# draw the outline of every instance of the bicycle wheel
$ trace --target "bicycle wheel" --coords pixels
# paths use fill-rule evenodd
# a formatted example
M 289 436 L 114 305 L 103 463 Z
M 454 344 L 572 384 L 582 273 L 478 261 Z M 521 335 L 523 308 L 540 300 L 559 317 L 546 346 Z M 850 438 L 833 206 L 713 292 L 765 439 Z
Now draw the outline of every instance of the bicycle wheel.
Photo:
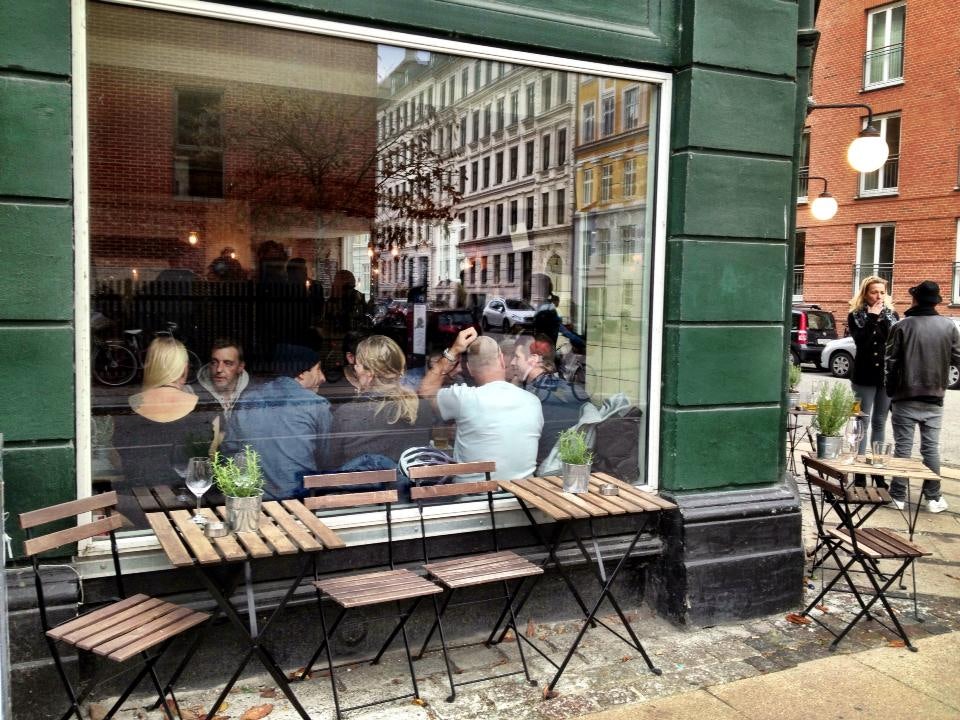
M 121 386 L 129 383 L 135 378 L 138 368 L 138 362 L 132 351 L 122 345 L 116 344 L 107 344 L 99 347 L 93 358 L 93 374 L 100 383 L 109 386 Z
M 194 384 L 197 380 L 198 374 L 204 363 L 196 353 L 188 349 L 187 351 L 189 368 L 187 378 L 187 384 Z

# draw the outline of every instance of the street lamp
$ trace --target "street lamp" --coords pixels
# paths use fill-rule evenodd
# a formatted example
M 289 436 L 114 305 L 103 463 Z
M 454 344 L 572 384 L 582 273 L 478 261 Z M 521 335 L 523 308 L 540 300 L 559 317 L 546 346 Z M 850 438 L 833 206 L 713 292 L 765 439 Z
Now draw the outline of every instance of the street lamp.
M 877 129 L 872 126 L 873 114 L 871 107 L 864 104 L 818 104 L 808 100 L 808 114 L 817 109 L 837 109 L 862 108 L 867 111 L 866 125 L 859 133 L 857 138 L 850 145 L 847 152 L 848 163 L 856 170 L 861 173 L 873 172 L 883 166 L 889 156 L 889 148 Z
M 814 218 L 821 221 L 826 221 L 832 219 L 835 215 L 838 209 L 838 204 L 836 200 L 827 190 L 827 178 L 818 176 L 809 176 L 807 180 L 822 180 L 824 184 L 823 192 L 810 204 L 810 211 Z

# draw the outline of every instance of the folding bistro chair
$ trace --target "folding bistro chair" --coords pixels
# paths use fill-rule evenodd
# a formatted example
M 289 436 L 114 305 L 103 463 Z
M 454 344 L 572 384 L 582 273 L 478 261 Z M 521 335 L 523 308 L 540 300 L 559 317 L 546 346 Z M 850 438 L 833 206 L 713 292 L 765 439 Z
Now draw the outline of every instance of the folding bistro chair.
M 544 574 L 542 568 L 512 551 L 500 551 L 492 494 L 499 486 L 489 476 L 495 469 L 495 462 L 472 462 L 463 464 L 429 465 L 409 468 L 408 473 L 412 481 L 465 474 L 486 473 L 485 481 L 433 485 L 421 487 L 417 485 L 410 488 L 411 498 L 418 506 L 425 571 L 447 591 L 417 658 L 422 657 L 435 630 L 439 629 L 445 658 L 448 652 L 443 638 L 441 621 L 457 589 L 500 583 L 504 594 L 490 599 L 505 601 L 500 618 L 506 618 L 506 629 L 512 629 L 516 638 L 522 669 L 488 676 L 455 684 L 448 663 L 447 667 L 451 693 L 446 701 L 451 702 L 455 699 L 457 686 L 523 673 L 529 684 L 537 684 L 531 679 L 523 649 L 524 641 L 545 658 L 547 656 L 519 631 L 514 612 L 513 601 L 527 578 Z M 432 560 L 429 556 L 424 508 L 428 502 L 432 508 L 441 503 L 431 503 L 485 492 L 490 520 L 491 552 Z M 495 632 L 485 641 L 488 646 L 492 644 Z M 518 581 L 512 591 L 509 586 L 510 581 Z
M 886 594 L 891 585 L 898 580 L 917 558 L 932 554 L 899 534 L 885 528 L 868 528 L 855 522 L 845 475 L 814 459 L 805 456 L 804 461 L 806 478 L 811 487 L 819 487 L 827 504 L 835 510 L 840 523 L 837 527 L 828 527 L 822 515 L 815 515 L 819 534 L 823 539 L 826 555 L 836 563 L 835 573 L 817 596 L 802 612 L 801 616 L 808 616 L 835 637 L 829 649 L 833 650 L 852 628 L 864 617 L 875 620 L 889 631 L 899 636 L 910 650 L 917 651 L 890 605 Z M 837 584 L 842 578 L 857 600 L 860 610 L 840 632 L 836 632 L 820 619 L 810 613 Z M 858 588 L 850 575 L 856 565 L 869 582 L 869 588 Z M 878 601 L 894 626 L 888 625 L 870 610 Z M 888 560 L 894 564 L 892 572 L 882 572 L 880 563 Z M 824 572 L 829 569 L 823 563 Z
M 117 502 L 117 493 L 112 491 L 20 514 L 20 526 L 28 535 L 23 547 L 33 566 L 42 628 L 59 676 L 70 701 L 70 708 L 62 715 L 63 720 L 73 715 L 82 720 L 80 705 L 94 688 L 102 669 L 78 695 L 66 674 L 58 645 L 64 645 L 120 663 L 140 655 L 145 663 L 106 715 L 105 720 L 112 717 L 148 673 L 165 714 L 172 720 L 172 715 L 154 667 L 172 641 L 178 636 L 209 619 L 210 615 L 141 594 L 125 597 L 115 533 L 122 523 L 122 515 L 112 514 Z M 110 603 L 53 627 L 49 624 L 39 558 L 41 553 L 105 533 L 109 534 L 114 566 L 116 586 L 120 600 Z M 104 517 L 34 537 L 34 528 L 90 512 L 105 513 Z
M 387 569 L 315 580 L 323 640 L 303 670 L 301 679 L 305 679 L 323 651 L 326 655 L 337 719 L 348 711 L 410 697 L 419 701 L 420 697 L 406 631 L 406 624 L 424 598 L 433 596 L 435 617 L 437 612 L 436 596 L 443 592 L 439 586 L 409 570 L 395 568 L 391 506 L 398 500 L 398 491 L 394 488 L 331 494 L 305 498 L 304 503 L 310 510 L 325 510 L 377 506 L 385 507 L 387 531 Z M 398 622 L 370 663 L 377 664 L 399 633 L 402 637 L 412 685 L 412 692 L 341 709 L 330 643 L 330 638 L 350 609 L 370 607 L 389 603 L 396 603 Z M 381 470 L 310 476 L 303 478 L 307 490 L 335 490 L 346 487 L 367 486 L 388 486 L 396 481 L 396 470 Z M 339 612 L 329 629 L 323 611 L 323 600 L 328 600 L 339 607 Z
M 891 498 L 887 489 L 876 487 L 858 486 L 845 482 L 845 475 L 837 473 L 826 465 L 805 455 L 803 461 L 808 483 L 811 505 L 818 535 L 816 546 L 806 554 L 813 560 L 810 572 L 820 567 L 826 555 L 821 554 L 829 536 L 825 529 L 832 514 L 836 514 L 838 519 L 846 512 L 850 512 L 850 520 L 855 527 L 860 527 L 881 507 L 889 503 Z M 814 488 L 821 488 L 819 484 L 813 485 L 808 482 L 812 467 L 814 474 L 820 473 L 820 480 L 832 484 L 834 492 L 829 495 L 823 491 L 815 492 Z M 847 502 L 846 506 L 835 500 L 842 492 Z

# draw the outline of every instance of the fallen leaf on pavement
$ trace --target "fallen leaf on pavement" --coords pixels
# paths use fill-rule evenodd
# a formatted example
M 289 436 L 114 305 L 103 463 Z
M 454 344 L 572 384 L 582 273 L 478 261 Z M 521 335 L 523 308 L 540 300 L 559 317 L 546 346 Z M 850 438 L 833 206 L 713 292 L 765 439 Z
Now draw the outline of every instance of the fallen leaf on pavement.
M 526 633 L 527 637 L 535 637 L 535 624 L 531 618 L 528 622 Z
M 272 699 L 276 697 L 277 691 L 275 687 L 265 687 L 261 689 L 259 694 L 261 698 Z
M 816 604 L 816 609 L 820 610 L 822 613 L 826 614 L 830 612 L 829 608 L 826 605 L 822 604 L 818 604 L 817 606 Z
M 905 642 L 901 639 L 897 639 L 889 642 L 889 646 L 892 647 L 905 647 Z
M 795 613 L 790 613 L 785 616 L 785 619 L 789 622 L 799 625 L 807 625 L 811 623 L 811 620 L 808 618 Z
M 545 687 L 542 693 L 543 700 L 548 700 L 553 699 L 559 696 L 559 692 L 555 690 L 551 690 Z
M 288 679 L 293 680 L 300 680 L 304 672 L 305 667 L 301 667 L 288 673 Z M 307 673 L 305 677 L 303 677 L 304 680 L 308 680 L 312 678 L 312 673 Z
M 627 662 L 631 660 L 633 658 L 632 657 L 628 655 L 625 655 L 621 657 L 621 662 Z
M 421 698 L 416 698 L 412 699 L 411 704 L 412 704 L 423 707 L 427 705 L 427 702 Z
M 260 720 L 268 715 L 273 711 L 274 707 L 272 704 L 265 704 L 263 705 L 255 706 L 248 709 L 240 716 L 240 720 Z

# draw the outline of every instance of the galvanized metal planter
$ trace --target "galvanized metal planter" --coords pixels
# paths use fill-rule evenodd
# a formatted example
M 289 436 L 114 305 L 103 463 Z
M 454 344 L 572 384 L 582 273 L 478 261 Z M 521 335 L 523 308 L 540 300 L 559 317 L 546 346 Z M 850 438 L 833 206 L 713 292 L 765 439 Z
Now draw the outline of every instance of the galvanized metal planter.
M 248 497 L 241 497 L 225 496 L 228 524 L 233 532 L 256 532 L 258 527 L 262 501 L 262 495 Z
M 817 433 L 817 457 L 820 459 L 835 459 L 839 457 L 841 451 L 842 439 L 840 436 L 828 436 Z
M 574 464 L 562 463 L 563 491 L 573 493 L 588 493 L 591 464 Z

